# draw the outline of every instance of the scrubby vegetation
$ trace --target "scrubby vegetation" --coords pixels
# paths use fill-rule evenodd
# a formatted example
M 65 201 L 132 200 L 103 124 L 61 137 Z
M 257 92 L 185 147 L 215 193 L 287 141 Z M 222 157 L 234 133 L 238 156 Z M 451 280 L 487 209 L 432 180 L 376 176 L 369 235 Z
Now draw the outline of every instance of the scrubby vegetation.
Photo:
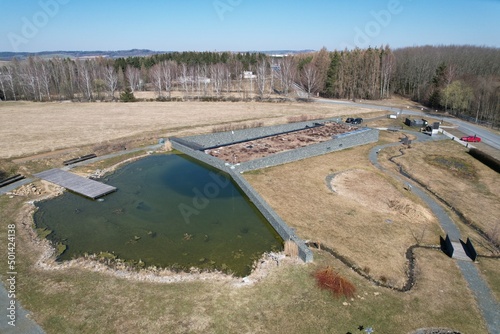
M 356 290 L 355 286 L 349 281 L 345 278 L 341 276 L 337 273 L 330 267 L 326 267 L 318 269 L 314 272 L 314 276 L 316 280 L 317 284 L 320 288 L 328 290 L 332 292 L 335 297 L 342 297 L 351 298 L 355 295 Z
M 228 124 L 216 126 L 212 128 L 212 133 L 222 132 L 252 128 L 255 128 L 264 126 L 264 123 L 261 121 L 255 121 L 250 123 L 236 124 Z
M 439 155 L 430 155 L 428 158 L 428 162 L 433 165 L 447 170 L 449 172 L 453 173 L 455 176 L 465 178 L 471 180 L 475 180 L 477 173 L 473 165 L 472 165 L 467 161 L 461 158 Z

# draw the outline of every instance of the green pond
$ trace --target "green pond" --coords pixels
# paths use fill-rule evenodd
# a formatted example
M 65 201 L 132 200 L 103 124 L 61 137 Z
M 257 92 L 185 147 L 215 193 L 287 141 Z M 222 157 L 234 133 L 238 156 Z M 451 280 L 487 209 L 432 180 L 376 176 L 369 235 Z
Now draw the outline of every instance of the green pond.
M 59 256 L 58 260 L 68 260 L 88 254 L 109 253 L 135 266 L 154 266 L 179 270 L 186 270 L 192 267 L 209 270 L 216 269 L 239 276 L 247 276 L 251 271 L 253 262 L 269 251 L 281 250 L 283 241 L 262 215 L 228 176 L 181 154 L 151 155 L 129 164 L 99 181 L 118 187 L 118 191 L 95 201 L 70 192 L 49 200 L 37 203 L 38 209 L 34 215 L 36 227 L 51 233 L 46 237 L 55 244 L 60 243 L 66 246 L 66 250 Z

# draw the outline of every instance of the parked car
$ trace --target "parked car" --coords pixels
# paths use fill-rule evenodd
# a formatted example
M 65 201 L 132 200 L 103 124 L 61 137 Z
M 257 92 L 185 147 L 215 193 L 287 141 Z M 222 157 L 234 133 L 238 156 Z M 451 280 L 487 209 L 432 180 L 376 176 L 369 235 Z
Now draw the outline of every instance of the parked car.
M 467 136 L 461 137 L 461 140 L 467 142 L 481 142 L 481 138 L 476 136 L 476 135 L 472 136 Z
M 361 118 L 356 118 L 350 123 L 353 124 L 361 124 L 363 121 L 363 119 Z
M 351 122 L 355 119 L 350 117 L 348 118 L 347 118 L 345 122 L 348 123 L 353 123 Z

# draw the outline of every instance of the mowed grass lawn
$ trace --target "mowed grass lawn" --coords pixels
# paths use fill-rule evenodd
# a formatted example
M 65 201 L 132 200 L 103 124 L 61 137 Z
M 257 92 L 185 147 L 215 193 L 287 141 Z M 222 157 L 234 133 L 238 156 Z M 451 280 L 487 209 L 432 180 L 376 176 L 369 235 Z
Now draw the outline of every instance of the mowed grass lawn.
M 455 262 L 439 251 L 431 249 L 419 249 L 415 251 L 417 269 L 416 284 L 409 292 L 403 293 L 375 286 L 324 251 L 314 251 L 315 263 L 274 267 L 262 281 L 252 285 L 239 287 L 229 282 L 199 281 L 168 284 L 144 282 L 122 278 L 86 269 L 43 270 L 35 265 L 43 249 L 28 234 L 31 222 L 26 216 L 27 201 L 35 198 L 0 196 L 0 240 L 7 240 L 7 224 L 17 225 L 17 300 L 32 313 L 32 317 L 49 333 L 338 333 L 357 332 L 358 326 L 371 327 L 378 333 L 409 333 L 419 328 L 438 327 L 454 329 L 463 333 L 488 333 L 473 297 Z M 367 156 L 372 144 L 244 175 L 287 223 L 295 229 L 300 237 L 319 242 L 337 251 L 375 278 L 399 286 L 404 282 L 406 266 L 404 255 L 406 248 L 416 243 L 437 244 L 441 229 L 424 204 L 391 179 L 370 165 Z M 198 126 L 182 123 L 183 131 L 173 120 L 171 125 L 163 124 L 157 128 L 162 132 L 170 126 L 181 134 L 208 131 L 218 121 L 202 111 L 206 107 L 242 109 L 238 121 L 253 120 L 246 108 L 265 109 L 267 104 L 206 104 L 200 104 L 197 114 Z M 327 291 L 318 288 L 312 275 L 315 269 L 330 266 L 354 284 L 357 290 L 353 299 L 335 298 Z M 500 271 L 497 258 L 482 262 L 480 258 L 481 271 L 498 295 Z M 307 114 L 307 104 L 299 104 L 272 114 L 268 109 L 266 116 L 273 122 L 284 121 L 288 114 Z M 325 107 L 324 115 L 352 113 L 352 110 L 336 111 L 321 105 L 309 112 L 316 115 Z M 478 182 L 485 183 L 491 175 L 473 162 L 468 162 L 482 171 L 476 174 Z M 398 134 L 381 134 L 381 142 L 398 141 Z M 130 114 L 129 122 L 133 123 L 122 135 L 134 127 L 141 129 L 133 120 L 142 113 L 137 110 L 137 115 Z M 439 167 L 429 163 L 427 170 L 429 177 L 440 171 Z M 28 155 L 43 151 L 32 140 Z M 473 187 L 467 190 L 481 197 L 487 190 Z M 411 150 L 428 152 L 432 147 L 414 146 Z M 7 272 L 7 261 L 0 261 L 0 273 Z M 80 127 L 74 118 L 75 134 L 91 126 Z M 81 138 L 81 145 L 91 144 L 91 136 Z M 331 192 L 325 177 L 333 174 L 330 186 L 337 191 Z M 7 249 L 1 247 L 0 258 L 7 258 Z M 104 118 L 111 114 L 103 108 L 99 115 Z M 464 152 L 457 149 L 456 154 L 464 160 Z M 443 148 L 437 147 L 434 154 L 443 154 Z M 49 140 L 46 147 L 57 146 Z M 279 108 L 286 108 L 282 104 L 270 105 Z M 62 135 L 57 141 L 64 142 Z

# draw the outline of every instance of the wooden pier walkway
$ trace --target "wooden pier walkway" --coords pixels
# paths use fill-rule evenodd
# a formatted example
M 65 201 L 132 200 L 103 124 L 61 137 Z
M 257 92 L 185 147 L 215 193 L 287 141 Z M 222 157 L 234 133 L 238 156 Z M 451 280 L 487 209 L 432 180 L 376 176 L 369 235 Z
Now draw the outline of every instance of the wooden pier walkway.
M 34 176 L 58 185 L 63 187 L 69 190 L 87 197 L 94 199 L 101 197 L 117 190 L 115 187 L 108 185 L 65 171 L 56 168 L 35 174 Z

